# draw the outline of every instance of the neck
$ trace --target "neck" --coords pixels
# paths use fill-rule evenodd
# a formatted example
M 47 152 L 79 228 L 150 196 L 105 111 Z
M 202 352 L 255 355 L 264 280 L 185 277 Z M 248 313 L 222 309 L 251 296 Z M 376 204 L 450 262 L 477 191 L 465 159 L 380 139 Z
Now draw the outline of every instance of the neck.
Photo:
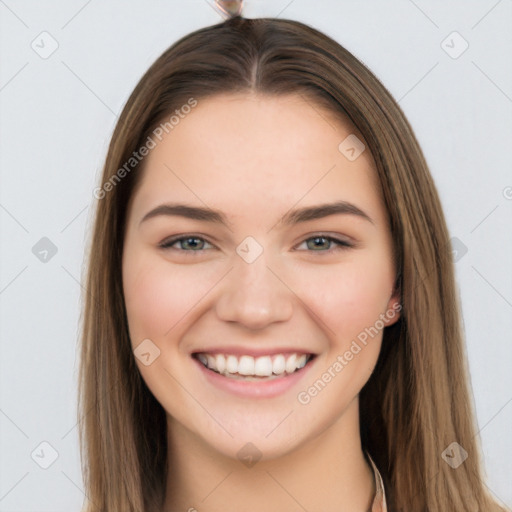
M 358 512 L 369 510 L 375 494 L 373 471 L 366 461 L 361 446 L 359 430 L 358 402 L 356 398 L 339 420 L 314 438 L 306 441 L 296 449 L 278 458 L 267 460 L 262 459 L 249 468 L 238 460 L 226 457 L 182 425 L 168 417 L 168 447 L 169 469 L 164 512 L 194 511 L 205 512 L 225 512 L 229 503 L 229 510 L 244 510 L 248 512 L 259 512 L 263 509 L 278 510 L 285 512 L 297 511 L 297 507 L 307 510 L 321 510 L 325 512 Z

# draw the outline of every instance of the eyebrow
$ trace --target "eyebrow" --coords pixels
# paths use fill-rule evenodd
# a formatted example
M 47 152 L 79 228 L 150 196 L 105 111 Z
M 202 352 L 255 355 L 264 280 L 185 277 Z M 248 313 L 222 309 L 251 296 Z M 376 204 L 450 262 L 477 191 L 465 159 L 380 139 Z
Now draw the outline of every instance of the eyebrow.
M 373 224 L 375 223 L 368 214 L 352 203 L 345 201 L 338 201 L 333 203 L 329 203 L 306 207 L 288 211 L 277 224 L 287 226 L 323 218 L 331 215 L 340 214 L 357 216 Z M 171 203 L 160 205 L 146 213 L 138 225 L 152 218 L 159 216 L 178 216 L 190 219 L 204 221 L 221 224 L 227 227 L 229 223 L 226 217 L 222 212 L 218 210 L 176 203 Z

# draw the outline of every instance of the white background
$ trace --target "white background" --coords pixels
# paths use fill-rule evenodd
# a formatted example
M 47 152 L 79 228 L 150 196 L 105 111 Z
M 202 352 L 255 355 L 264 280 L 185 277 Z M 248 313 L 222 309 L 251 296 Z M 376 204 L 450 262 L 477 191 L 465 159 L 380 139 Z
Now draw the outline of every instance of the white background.
M 0 106 L 1 174 L 0 214 L 2 263 L 0 277 L 1 330 L 0 453 L 0 511 L 78 511 L 84 499 L 77 442 L 76 411 L 77 343 L 83 251 L 94 200 L 91 192 L 98 182 L 112 129 L 128 96 L 149 65 L 178 38 L 196 29 L 222 21 L 211 0 L 164 1 L 78 0 L 30 1 L 0 0 L 1 34 Z M 455 264 L 462 301 L 473 390 L 490 491 L 503 503 L 512 505 L 512 334 L 512 173 L 511 169 L 512 113 L 512 0 L 451 1 L 401 0 L 387 1 L 249 0 L 244 8 L 245 17 L 276 16 L 302 21 L 327 33 L 359 57 L 385 84 L 405 111 L 422 146 L 440 194 L 451 235 L 460 239 L 469 251 Z M 47 236 L 58 250 L 45 264 L 32 253 L 32 246 Z M 59 46 L 46 60 L 30 47 L 33 41 L 49 50 L 52 37 Z M 39 443 L 47 441 L 59 455 L 47 470 L 38 465 L 51 457 L 51 449 Z M 457 58 L 451 58 L 442 45 L 454 54 L 461 50 L 465 41 L 449 35 L 456 30 L 470 46 Z M 52 36 L 38 36 L 45 30 Z

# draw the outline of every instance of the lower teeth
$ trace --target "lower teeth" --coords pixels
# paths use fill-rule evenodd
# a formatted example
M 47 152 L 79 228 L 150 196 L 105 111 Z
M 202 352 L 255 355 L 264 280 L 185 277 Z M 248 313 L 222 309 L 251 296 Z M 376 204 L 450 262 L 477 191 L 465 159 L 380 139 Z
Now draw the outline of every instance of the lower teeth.
M 228 373 L 226 374 L 219 374 L 221 375 L 228 378 L 239 380 L 255 381 L 266 380 L 272 380 L 280 377 L 290 375 L 285 373 L 280 375 L 262 376 L 244 376 L 237 373 L 238 374 L 232 374 Z
M 254 376 L 252 375 L 248 376 L 242 375 L 238 373 L 221 373 L 206 366 L 205 367 L 215 373 L 224 377 L 237 380 L 256 381 L 267 380 L 271 380 L 282 377 L 285 377 L 292 374 L 285 372 L 282 374 L 276 375 L 272 374 L 271 376 Z M 291 373 L 294 373 L 302 368 L 298 368 Z

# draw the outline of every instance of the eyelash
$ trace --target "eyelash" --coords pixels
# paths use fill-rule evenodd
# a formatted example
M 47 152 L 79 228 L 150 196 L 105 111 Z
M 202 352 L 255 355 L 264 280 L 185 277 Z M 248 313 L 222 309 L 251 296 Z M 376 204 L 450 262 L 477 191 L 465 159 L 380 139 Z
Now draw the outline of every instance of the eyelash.
M 319 250 L 318 251 L 312 250 L 306 252 L 329 253 L 335 251 L 351 249 L 354 245 L 348 242 L 326 235 L 318 234 L 304 239 L 302 243 L 318 238 L 327 240 L 338 245 L 335 249 Z M 195 253 L 204 251 L 204 249 L 195 250 L 177 249 L 172 247 L 175 243 L 191 239 L 199 240 L 211 243 L 202 237 L 193 235 L 189 235 L 187 236 L 180 236 L 165 240 L 158 246 L 163 249 L 171 249 L 183 252 Z

